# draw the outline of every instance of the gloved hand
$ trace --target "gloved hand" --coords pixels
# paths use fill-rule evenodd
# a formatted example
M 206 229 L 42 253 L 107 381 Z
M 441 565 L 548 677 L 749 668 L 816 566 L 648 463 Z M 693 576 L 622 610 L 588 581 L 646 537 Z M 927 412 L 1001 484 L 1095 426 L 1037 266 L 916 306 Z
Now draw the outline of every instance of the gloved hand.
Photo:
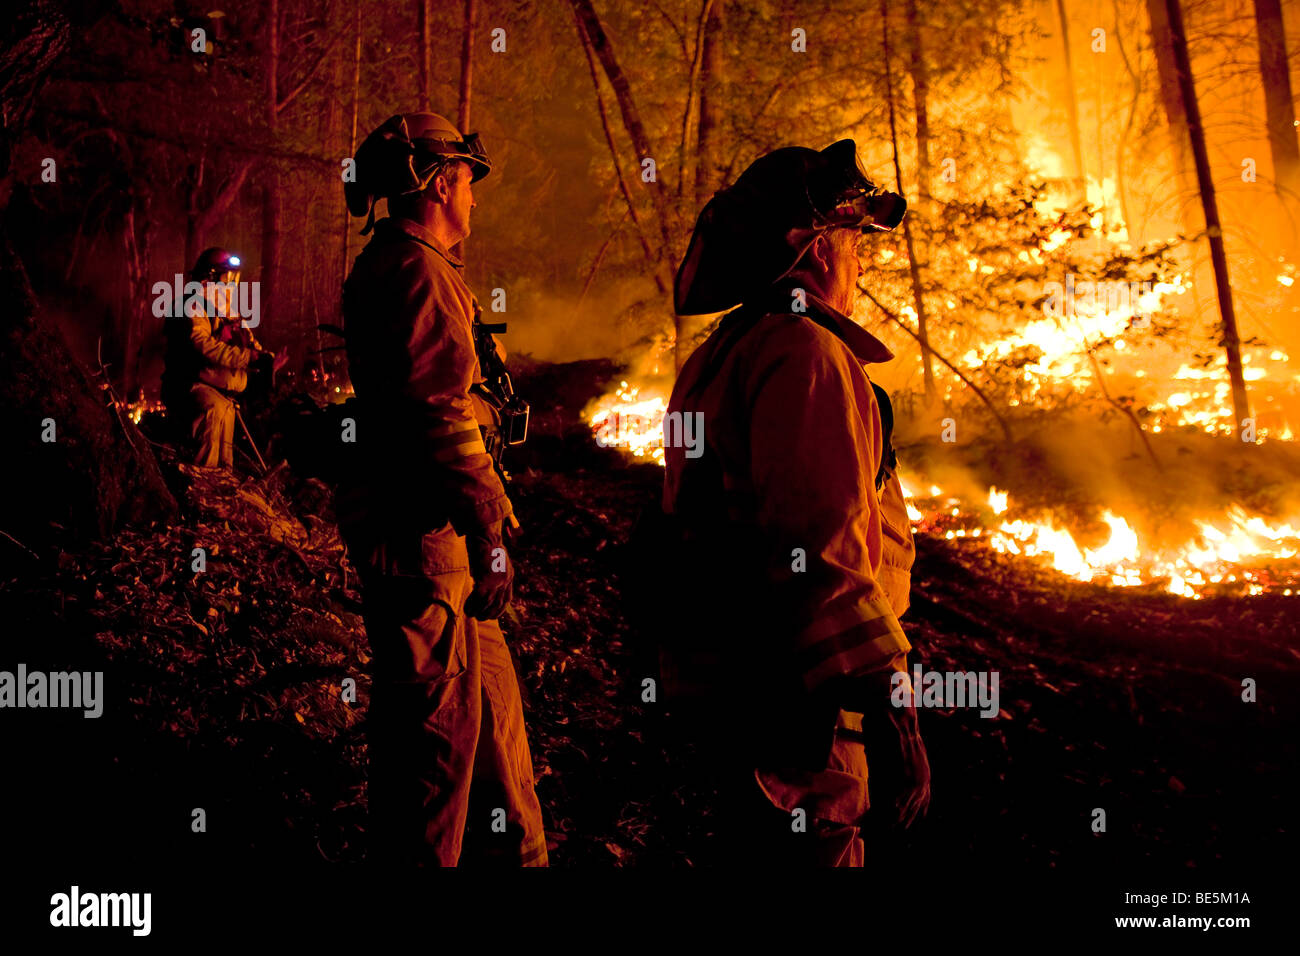
M 479 533 L 467 535 L 466 541 L 474 586 L 465 606 L 465 615 L 480 620 L 492 620 L 502 615 L 512 596 L 513 566 L 504 547 L 501 524 L 497 523 Z
M 896 742 L 899 760 L 898 794 L 895 803 L 898 823 L 906 829 L 927 812 L 930 801 L 930 772 L 926 749 L 918 728 L 915 708 L 905 707 L 897 709 L 890 717 L 897 733 Z
M 875 705 L 863 707 L 863 729 L 873 797 L 877 792 L 894 797 L 895 820 L 906 829 L 927 812 L 930 800 L 930 772 L 926 749 L 919 730 L 916 706 L 894 706 L 891 689 L 887 683 L 895 672 L 887 671 L 873 676 Z
M 512 545 L 522 537 L 523 533 L 521 525 L 513 513 L 503 520 L 503 536 L 505 543 Z

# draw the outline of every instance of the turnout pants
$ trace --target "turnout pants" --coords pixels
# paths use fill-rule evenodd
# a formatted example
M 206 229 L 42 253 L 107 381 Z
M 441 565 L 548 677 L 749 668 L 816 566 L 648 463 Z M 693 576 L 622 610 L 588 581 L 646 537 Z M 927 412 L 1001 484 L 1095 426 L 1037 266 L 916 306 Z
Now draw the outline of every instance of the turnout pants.
M 191 436 L 199 443 L 194 463 L 201 466 L 233 466 L 233 445 L 235 422 L 235 406 L 233 401 L 216 389 L 205 384 L 195 384 L 190 389 L 193 417 L 191 425 Z
M 472 588 L 465 541 L 449 526 L 421 537 L 393 535 L 389 540 L 365 540 L 366 535 L 348 534 L 349 549 L 362 577 L 365 623 L 373 657 L 373 684 L 368 727 L 370 763 L 369 797 L 372 858 L 379 862 L 444 866 L 475 864 L 546 866 L 548 857 L 514 665 L 498 622 L 469 619 L 462 611 Z

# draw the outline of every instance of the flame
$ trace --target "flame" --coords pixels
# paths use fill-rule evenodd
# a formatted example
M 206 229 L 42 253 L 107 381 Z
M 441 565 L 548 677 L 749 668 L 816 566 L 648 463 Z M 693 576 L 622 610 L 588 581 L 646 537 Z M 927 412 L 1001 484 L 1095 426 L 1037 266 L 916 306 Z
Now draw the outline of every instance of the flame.
M 667 398 L 660 393 L 644 398 L 640 397 L 641 387 L 629 385 L 628 381 L 622 381 L 615 392 L 600 399 L 587 417 L 598 445 L 621 448 L 639 458 L 648 457 L 662 465 L 664 461 L 662 424 L 667 405 Z
M 161 400 L 147 400 L 141 395 L 136 401 L 130 402 L 120 401 L 116 402 L 116 407 L 127 415 L 134 424 L 139 425 L 145 413 L 154 412 L 165 413 L 165 406 Z
M 1116 394 L 1131 394 L 1153 433 L 1188 427 L 1214 435 L 1233 437 L 1237 434 L 1226 356 L 1220 352 L 1206 365 L 1195 366 L 1163 359 L 1170 371 L 1160 368 L 1161 356 L 1152 354 L 1151 338 L 1135 320 L 1142 315 L 1158 315 L 1167 297 L 1191 288 L 1180 275 L 1175 282 L 1157 283 L 1150 292 L 1110 302 L 1099 292 L 1092 304 L 1075 302 L 1070 315 L 1032 320 L 1014 332 L 965 351 L 960 362 L 968 370 L 979 371 L 989 363 L 1008 362 L 1015 366 L 1019 396 L 1007 400 L 1012 407 L 1094 390 L 1097 371 L 1088 357 L 1092 348 L 1102 361 L 1101 371 Z M 1241 350 L 1244 380 L 1251 386 L 1252 406 L 1258 420 L 1255 430 L 1258 440 L 1294 441 L 1294 432 L 1282 414 L 1282 405 L 1300 396 L 1300 375 L 1291 370 L 1289 354 L 1279 348 L 1245 347 Z M 1108 343 L 1114 351 L 1098 352 L 1098 347 Z
M 918 531 L 941 532 L 946 540 L 982 537 L 996 552 L 1043 560 L 1058 571 L 1077 580 L 1121 587 L 1160 585 L 1170 593 L 1196 599 L 1217 586 L 1233 585 L 1248 595 L 1256 595 L 1300 577 L 1300 567 L 1287 574 L 1264 566 L 1294 560 L 1300 553 L 1300 520 L 1271 524 L 1261 516 L 1248 514 L 1240 505 L 1233 505 L 1223 516 L 1195 521 L 1196 533 L 1191 539 L 1171 545 L 1144 543 L 1127 519 L 1108 510 L 1100 516 L 1109 529 L 1108 539 L 1095 549 L 1080 546 L 1071 533 L 1048 519 L 1005 518 L 1010 506 L 1009 493 L 990 487 L 987 498 L 987 511 L 1002 519 L 995 527 L 969 526 L 979 520 L 979 509 L 961 507 L 960 498 L 945 496 L 937 486 L 931 485 L 929 495 L 918 502 L 907 483 L 902 483 L 909 515 Z M 963 527 L 949 526 L 959 520 Z M 1281 592 L 1291 594 L 1291 586 Z
M 1178 428 L 1194 428 L 1213 435 L 1234 436 L 1237 430 L 1225 360 L 1220 354 L 1207 369 L 1182 367 L 1173 377 L 1181 381 L 1162 395 L 1158 390 L 1170 377 L 1150 348 L 1152 340 L 1134 314 L 1157 316 L 1166 308 L 1169 294 L 1181 295 L 1191 289 L 1191 273 L 1183 273 L 1137 297 L 1136 310 L 1131 295 L 1110 302 L 1098 291 L 1095 303 L 1075 301 L 1072 315 L 1029 322 L 1024 327 L 980 349 L 966 351 L 960 364 L 975 371 L 987 362 L 1010 361 L 1016 369 L 1021 394 L 1007 401 L 1012 407 L 1055 395 L 1059 397 L 1094 389 L 1097 372 L 1088 358 L 1088 349 L 1111 343 L 1100 371 L 1116 394 L 1124 394 L 1131 388 L 1136 410 L 1146 413 L 1152 433 Z M 1285 363 L 1289 358 L 1281 350 L 1242 349 L 1243 364 L 1246 381 L 1254 385 L 1252 407 L 1260 419 L 1255 430 L 1259 440 L 1294 440 L 1290 424 L 1271 418 L 1282 401 L 1300 396 L 1300 376 L 1286 374 L 1286 368 L 1262 367 L 1265 359 Z M 1038 212 L 1053 219 L 1076 201 L 1078 192 L 1065 184 L 1072 166 L 1040 135 L 1029 135 L 1023 144 L 1025 165 L 1052 186 L 1034 203 Z M 1086 176 L 1086 200 L 1096 210 L 1089 225 L 1114 246 L 1124 248 L 1130 240 L 1114 179 Z M 1043 262 L 1043 253 L 1050 254 L 1078 238 L 1071 230 L 1057 227 L 1038 247 L 1016 256 L 1023 262 Z M 1293 287 L 1300 267 L 1279 255 L 1276 279 L 1280 291 Z M 988 273 L 978 258 L 965 259 L 970 272 Z M 1117 339 L 1132 328 L 1133 335 Z M 1045 278 L 1064 281 L 1063 275 Z
M 1027 398 L 1036 395 L 1044 385 L 1081 392 L 1092 387 L 1093 370 L 1086 351 L 1101 341 L 1114 339 L 1128 331 L 1139 314 L 1151 315 L 1158 312 L 1165 295 L 1182 293 L 1187 287 L 1180 276 L 1176 282 L 1160 282 L 1144 293 L 1128 287 L 1110 303 L 1105 292 L 1069 301 L 1069 313 L 1059 318 L 1048 316 L 1028 322 L 1016 332 L 999 338 L 980 348 L 969 349 L 961 358 L 967 369 L 978 369 L 987 362 L 1006 359 L 1016 354 L 1033 356 L 1021 371 L 1027 383 Z M 1128 348 L 1126 342 L 1119 350 Z

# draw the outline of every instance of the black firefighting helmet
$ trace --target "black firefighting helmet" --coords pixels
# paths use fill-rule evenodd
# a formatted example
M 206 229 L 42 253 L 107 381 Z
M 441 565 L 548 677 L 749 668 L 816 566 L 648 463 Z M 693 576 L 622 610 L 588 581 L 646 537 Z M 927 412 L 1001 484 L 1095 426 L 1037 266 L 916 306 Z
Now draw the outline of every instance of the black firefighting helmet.
M 195 281 L 207 281 L 216 279 L 226 272 L 239 273 L 242 268 L 242 259 L 239 255 L 221 247 L 213 247 L 201 252 L 190 274 L 190 280 Z
M 675 312 L 684 316 L 726 311 L 790 273 L 820 232 L 837 227 L 860 228 L 863 232 L 890 231 L 901 222 L 907 208 L 905 199 L 870 182 L 858 161 L 855 141 L 845 138 L 820 151 L 802 147 L 784 147 L 756 159 L 729 188 L 718 191 L 701 212 L 686 254 L 676 274 L 674 297 Z
M 477 133 L 463 134 L 447 119 L 435 113 L 420 112 L 392 116 L 364 140 L 355 157 L 355 180 L 343 183 L 349 212 L 355 216 L 368 215 L 363 235 L 369 232 L 373 225 L 375 202 L 380 198 L 389 198 L 423 191 L 446 164 L 459 160 L 469 163 L 473 182 L 477 182 L 491 171 L 491 162 Z

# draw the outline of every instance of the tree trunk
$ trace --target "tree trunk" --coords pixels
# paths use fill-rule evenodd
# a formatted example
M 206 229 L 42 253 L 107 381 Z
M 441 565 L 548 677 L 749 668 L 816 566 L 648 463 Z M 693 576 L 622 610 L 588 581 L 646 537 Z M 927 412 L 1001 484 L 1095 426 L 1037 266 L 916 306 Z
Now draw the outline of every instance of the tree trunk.
M 1068 21 L 1064 0 L 1055 0 L 1062 37 L 1069 130 L 1075 167 L 1075 188 L 1081 199 L 1086 200 L 1086 176 L 1081 143 L 1076 90 L 1069 34 Z
M 1185 121 L 1190 139 L 1209 241 L 1222 323 L 1222 343 L 1226 351 L 1234 409 L 1234 430 L 1239 434 L 1250 415 L 1241 359 L 1238 333 L 1215 191 L 1191 69 L 1179 0 L 1164 0 L 1167 13 L 1175 66 L 1179 83 L 1180 95 L 1186 111 Z
M 1103 149 L 1104 137 L 1104 122 L 1103 115 L 1105 102 L 1102 60 L 1094 54 L 1092 58 L 1095 81 L 1095 105 L 1094 116 L 1095 120 L 1096 178 L 1098 185 L 1098 202 L 1102 218 L 1101 223 L 1101 232 L 1104 236 L 1108 232 L 1111 217 L 1106 200 L 1105 185 L 1106 175 Z
M 913 82 L 913 95 L 915 115 L 918 173 L 918 184 L 921 212 L 927 215 L 930 211 L 931 187 L 930 137 L 928 118 L 928 70 L 924 55 L 924 40 L 917 7 L 917 0 L 907 0 L 905 9 L 910 55 L 909 71 Z
M 362 46 L 361 21 L 361 0 L 354 0 L 353 11 L 354 15 L 353 28 L 355 38 L 353 68 L 350 130 L 347 157 L 355 157 L 359 107 L 359 86 Z M 351 261 L 350 245 L 352 232 L 350 216 L 345 203 L 341 203 L 343 214 L 343 240 L 340 287 L 347 277 Z
M 700 81 L 706 30 L 714 0 L 704 0 L 697 22 L 694 49 L 690 56 L 687 89 L 687 101 L 683 111 L 678 153 L 676 193 L 679 201 L 685 199 L 687 183 L 693 184 L 699 167 L 698 142 L 695 138 L 698 134 L 697 106 L 700 94 Z
M 924 394 L 927 405 L 932 404 L 934 397 L 934 381 L 927 326 L 927 318 L 922 289 L 921 267 L 917 260 L 910 220 L 906 215 L 902 221 L 907 252 L 914 304 L 918 322 L 918 339 L 921 349 L 923 369 Z M 892 85 L 891 55 L 889 41 L 887 0 L 881 0 L 883 54 L 888 112 L 897 189 L 901 196 L 904 191 L 901 176 L 901 168 Z
M 417 10 L 419 48 L 417 52 L 418 66 L 418 111 L 432 111 L 431 85 L 431 49 L 430 0 L 416 0 Z M 360 0 L 356 0 L 359 6 Z
M 260 283 L 260 308 L 263 314 L 274 314 L 274 297 L 277 292 L 281 237 L 281 189 L 279 169 L 275 159 L 268 159 L 263 171 L 261 264 Z M 267 41 L 264 63 L 266 100 L 266 119 L 269 143 L 273 146 L 278 145 L 278 117 L 280 108 L 278 85 L 279 50 L 279 0 L 268 0 Z
M 673 246 L 669 204 L 664 192 L 661 157 L 654 151 L 642 123 L 626 76 L 622 70 L 603 26 L 590 0 L 570 0 L 580 29 L 584 32 L 603 68 L 614 92 L 628 133 L 638 160 L 638 166 L 647 158 L 654 159 L 656 164 L 655 181 L 647 183 L 659 227 L 663 250 L 661 258 L 670 263 L 677 262 L 677 257 Z M 684 361 L 681 316 L 674 316 L 674 354 L 676 366 L 679 370 Z
M 1146 0 L 1159 81 L 1161 101 L 1166 118 L 1176 189 L 1175 215 L 1178 226 L 1185 235 L 1192 235 L 1200 230 L 1192 210 L 1192 200 L 1197 194 L 1194 160 L 1192 156 L 1185 108 L 1174 53 L 1168 13 L 1164 0 Z M 1201 264 L 1198 248 L 1194 246 L 1191 251 L 1192 292 L 1196 321 L 1205 313 L 1201 297 Z
M 462 135 L 468 133 L 471 116 L 471 106 L 473 71 L 473 39 L 476 28 L 477 14 L 476 0 L 465 0 L 463 25 L 458 113 L 457 123 Z M 451 247 L 452 252 L 463 259 L 465 255 L 465 240 L 461 240 Z
M 1194 166 L 1190 151 L 1190 138 L 1187 128 L 1187 116 L 1176 65 L 1168 12 L 1164 0 L 1146 0 L 1160 89 L 1160 96 L 1169 131 L 1171 155 L 1180 196 L 1195 195 Z M 1181 201 L 1178 205 L 1180 221 L 1185 231 L 1190 233 L 1195 228 L 1187 221 L 1188 216 Z
M 272 314 L 274 295 L 278 290 L 281 237 L 280 225 L 281 211 L 280 180 L 279 173 L 269 166 L 264 173 L 266 181 L 262 191 L 262 228 L 260 288 L 260 309 L 263 314 Z
M 1130 241 L 1139 247 L 1145 240 L 1145 222 L 1140 229 L 1132 218 L 1132 210 L 1128 194 L 1126 170 L 1126 145 L 1130 142 L 1133 126 L 1137 115 L 1142 92 L 1141 74 L 1134 70 L 1124 45 L 1120 25 L 1120 0 L 1114 0 L 1114 32 L 1117 48 L 1132 83 L 1132 89 L 1127 120 L 1123 131 L 1116 144 L 1116 183 L 1121 206 L 1121 211 Z
M 462 134 L 469 132 L 473 71 L 473 41 L 477 23 L 477 0 L 464 0 L 464 26 L 462 40 L 460 83 L 458 109 L 458 125 Z
M 699 112 L 694 192 L 695 206 L 698 211 L 718 187 L 719 152 L 718 147 L 719 119 L 726 100 L 724 53 L 722 43 L 724 24 L 724 0 L 715 0 L 710 10 L 705 29 L 699 89 Z
M 1279 0 L 1254 0 L 1260 63 L 1260 72 L 1265 98 L 1268 133 L 1274 169 L 1275 190 L 1280 194 L 1288 194 L 1292 200 L 1300 198 L 1300 148 L 1297 138 L 1283 19 Z
M 209 205 L 201 209 L 197 208 L 199 197 L 196 192 L 191 216 L 187 219 L 186 258 L 185 265 L 187 269 L 193 265 L 205 245 L 204 241 L 208 232 L 227 212 L 242 188 L 254 164 L 250 158 L 241 161 L 220 188 Z
M 658 290 L 661 295 L 668 293 L 669 287 L 659 272 L 665 261 L 656 254 L 645 234 L 645 230 L 623 173 L 600 86 L 599 77 L 590 43 L 579 21 L 578 30 L 588 64 L 594 90 L 598 112 L 605 139 L 611 155 L 611 159 L 619 189 L 627 206 L 628 214 L 632 220 Z
M 645 158 L 654 158 L 656 162 L 656 181 L 647 184 L 659 223 L 665 256 L 670 261 L 676 261 L 671 234 L 669 203 L 664 193 L 661 158 L 652 147 L 641 120 L 627 79 L 619 64 L 613 48 L 590 0 L 570 0 L 580 23 L 613 88 L 624 122 L 638 159 L 638 167 Z
M 186 179 L 186 234 L 184 260 L 186 269 L 195 262 L 200 251 L 201 234 L 199 228 L 201 212 L 200 193 L 202 189 L 206 171 L 207 150 L 206 135 L 203 135 L 197 150 L 199 154 L 197 162 L 187 168 Z
M 148 262 L 150 223 L 150 196 L 146 191 L 132 194 L 125 218 L 123 233 L 125 252 L 124 258 L 127 280 L 124 308 L 124 328 L 121 375 L 120 380 L 122 397 L 129 402 L 134 397 L 138 381 L 141 328 L 148 300 L 139 294 L 140 290 L 148 287 Z M 143 240 L 137 228 L 137 219 L 143 222 Z M 136 215 L 138 203 L 140 215 Z

